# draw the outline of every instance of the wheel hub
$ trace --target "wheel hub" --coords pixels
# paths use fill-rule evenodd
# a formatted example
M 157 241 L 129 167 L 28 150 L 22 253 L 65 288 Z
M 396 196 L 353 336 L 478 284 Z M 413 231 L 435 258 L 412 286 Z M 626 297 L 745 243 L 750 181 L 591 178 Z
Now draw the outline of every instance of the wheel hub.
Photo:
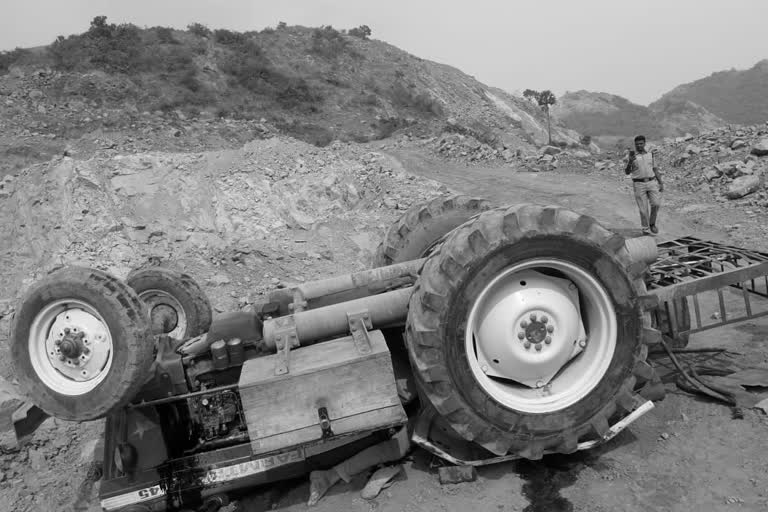
M 474 334 L 476 338 L 478 361 L 488 369 L 483 370 L 486 375 L 515 381 L 532 388 L 540 387 L 550 381 L 566 363 L 581 350 L 575 341 L 583 337 L 584 330 L 579 311 L 578 293 L 568 280 L 544 275 L 532 270 L 526 270 L 495 286 L 483 300 L 480 306 Z
M 146 305 L 151 324 L 152 330 L 154 334 L 165 334 L 176 339 L 181 339 L 187 330 L 188 320 L 183 306 L 173 295 L 163 290 L 151 289 L 139 293 L 140 300 Z
M 554 331 L 554 327 L 550 323 L 548 326 L 549 318 L 545 315 L 541 315 L 540 320 L 534 312 L 529 315 L 531 322 L 525 320 L 521 322 L 522 334 L 522 338 L 529 343 L 535 345 L 537 350 L 541 350 L 541 343 L 551 344 L 552 339 L 550 335 Z
M 85 335 L 86 334 L 82 331 L 76 333 L 72 332 L 70 328 L 65 328 L 65 335 L 61 340 L 56 342 L 62 355 L 66 358 L 73 359 L 77 359 L 81 355 L 89 352 L 86 348 L 83 342 Z
M 66 304 L 57 308 L 58 313 L 53 309 L 44 315 L 52 319 L 45 341 L 46 364 L 44 364 L 41 357 L 36 371 L 63 390 L 79 383 L 98 382 L 111 356 L 111 340 L 106 327 L 102 321 L 90 312 Z M 58 390 L 53 384 L 51 387 Z
M 472 372 L 483 389 L 497 401 L 516 410 L 537 413 L 559 410 L 574 403 L 587 394 L 601 379 L 609 365 L 616 345 L 617 326 L 615 312 L 610 298 L 600 282 L 584 268 L 563 260 L 551 259 L 532 259 L 507 268 L 488 282 L 475 300 L 469 312 L 465 334 L 467 355 Z M 588 343 L 586 326 L 590 329 Z
M 178 314 L 174 308 L 167 304 L 159 304 L 151 309 L 150 316 L 152 331 L 156 333 L 160 333 L 164 334 L 172 332 L 178 326 Z

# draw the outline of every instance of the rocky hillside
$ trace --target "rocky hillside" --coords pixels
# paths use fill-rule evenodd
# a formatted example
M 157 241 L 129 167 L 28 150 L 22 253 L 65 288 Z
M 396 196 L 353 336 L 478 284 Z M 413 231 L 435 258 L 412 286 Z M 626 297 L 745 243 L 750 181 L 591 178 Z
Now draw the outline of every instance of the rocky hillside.
M 665 109 L 669 102 L 687 101 L 697 104 L 730 123 L 736 123 L 745 125 L 762 123 L 768 120 L 768 59 L 763 59 L 748 70 L 732 70 L 716 72 L 707 77 L 677 87 L 649 106 L 654 110 Z
M 59 38 L 48 47 L 0 53 L 0 175 L 61 153 L 69 148 L 75 151 L 112 146 L 121 151 L 170 150 L 235 147 L 262 135 L 266 127 L 322 147 L 334 140 L 359 141 L 382 139 L 399 130 L 417 134 L 439 134 L 448 124 L 501 150 L 533 147 L 547 141 L 546 121 L 540 109 L 526 101 L 480 83 L 455 68 L 420 59 L 386 43 L 368 38 L 364 30 L 339 31 L 330 27 L 312 28 L 285 25 L 256 32 L 240 33 L 194 24 L 184 31 L 158 27 L 147 29 L 109 23 L 104 17 L 96 17 L 86 33 Z M 554 140 L 561 145 L 579 145 L 579 134 L 555 125 Z
M 562 96 L 552 110 L 553 115 L 565 125 L 585 135 L 589 135 L 597 142 L 605 146 L 626 144 L 627 140 L 641 133 L 652 139 L 681 136 L 687 133 L 697 134 L 723 125 L 726 123 L 702 107 L 690 101 L 678 99 L 669 99 L 657 102 L 651 108 L 633 103 L 622 97 L 613 94 L 583 91 L 569 92 Z
M 670 167 L 667 173 L 672 183 L 676 183 L 683 191 L 699 193 L 704 209 L 707 203 L 718 202 L 732 202 L 747 209 L 750 215 L 768 209 L 768 193 L 765 189 L 765 178 L 768 173 L 768 123 L 762 125 L 731 128 L 723 128 L 702 134 L 697 137 L 689 136 L 664 144 L 659 148 L 660 156 Z

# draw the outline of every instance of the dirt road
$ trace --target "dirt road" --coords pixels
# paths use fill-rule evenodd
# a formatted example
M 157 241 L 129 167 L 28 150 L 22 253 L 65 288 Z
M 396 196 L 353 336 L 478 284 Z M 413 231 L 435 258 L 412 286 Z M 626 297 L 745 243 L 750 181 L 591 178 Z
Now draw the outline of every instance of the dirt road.
M 339 484 L 319 504 L 316 511 L 433 511 L 450 510 L 551 512 L 589 511 L 606 512 L 768 510 L 768 466 L 763 449 L 768 423 L 764 414 L 749 410 L 742 419 L 732 419 L 729 408 L 694 398 L 667 384 L 668 397 L 618 437 L 597 450 L 568 456 L 547 457 L 541 462 L 518 461 L 480 469 L 477 482 L 441 487 L 428 457 L 420 451 L 405 466 L 405 474 L 375 500 L 369 503 L 358 497 L 366 476 L 357 477 L 350 485 Z M 454 190 L 486 197 L 500 204 L 526 202 L 557 204 L 591 214 L 607 225 L 623 228 L 637 227 L 635 207 L 627 186 L 620 176 L 613 180 L 569 174 L 565 172 L 539 173 L 512 172 L 509 168 L 466 168 L 434 161 L 418 153 L 405 151 L 394 155 L 408 171 L 443 182 Z M 768 321 L 739 324 L 691 337 L 691 346 L 725 346 L 744 353 L 755 363 L 765 362 L 767 352 L 763 343 Z M 309 488 L 305 481 L 255 494 L 240 503 L 239 510 L 282 510 L 288 512 L 304 510 Z M 664 237 L 696 233 L 698 237 L 723 240 L 725 235 L 674 213 L 680 196 L 669 194 L 659 223 Z

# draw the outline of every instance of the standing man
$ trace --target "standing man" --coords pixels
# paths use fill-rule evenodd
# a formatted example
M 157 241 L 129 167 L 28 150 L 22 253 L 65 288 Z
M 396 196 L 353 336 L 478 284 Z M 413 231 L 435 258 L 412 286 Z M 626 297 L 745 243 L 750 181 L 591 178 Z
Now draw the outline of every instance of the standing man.
M 658 234 L 658 229 L 656 225 L 658 213 L 661 203 L 661 194 L 664 189 L 659 170 L 654 161 L 653 154 L 645 150 L 646 139 L 644 135 L 639 135 L 634 138 L 635 151 L 630 150 L 629 159 L 624 173 L 630 175 L 633 181 L 634 194 L 639 210 L 643 234 Z

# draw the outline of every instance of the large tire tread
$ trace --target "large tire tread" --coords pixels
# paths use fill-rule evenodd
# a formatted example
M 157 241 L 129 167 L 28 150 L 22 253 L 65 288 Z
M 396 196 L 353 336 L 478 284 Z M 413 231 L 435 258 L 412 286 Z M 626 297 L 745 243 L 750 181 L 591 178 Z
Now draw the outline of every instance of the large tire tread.
M 468 276 L 470 262 L 482 260 L 503 244 L 518 243 L 543 234 L 572 238 L 600 247 L 602 252 L 611 262 L 599 261 L 594 264 L 606 277 L 613 277 L 616 268 L 623 269 L 625 275 L 614 277 L 628 279 L 633 290 L 627 297 L 618 297 L 625 314 L 637 315 L 637 321 L 642 327 L 650 328 L 650 317 L 639 306 L 634 299 L 647 293 L 642 277 L 629 272 L 632 262 L 624 246 L 623 238 L 605 229 L 592 218 L 557 207 L 520 206 L 490 210 L 452 231 L 439 253 L 433 254 L 426 262 L 411 298 L 409 318 L 406 328 L 407 343 L 417 381 L 430 401 L 459 434 L 497 454 L 513 453 L 528 459 L 539 459 L 546 452 L 570 453 L 576 450 L 578 443 L 588 438 L 600 437 L 607 431 L 609 422 L 619 411 L 633 409 L 641 402 L 635 394 L 636 373 L 647 375 L 645 328 L 638 329 L 638 340 L 626 340 L 634 344 L 634 365 L 627 369 L 622 385 L 588 421 L 547 435 L 534 434 L 529 418 L 519 414 L 516 425 L 495 420 L 500 404 L 491 404 L 492 398 L 476 390 L 462 391 L 473 394 L 475 407 L 471 406 L 451 379 L 449 367 L 440 333 L 441 312 L 446 311 L 450 298 Z M 477 403 L 484 403 L 485 407 L 478 408 Z
M 420 253 L 427 249 L 434 241 L 441 238 L 452 229 L 474 216 L 488 210 L 492 207 L 491 203 L 484 199 L 458 194 L 436 197 L 428 202 L 415 205 L 406 211 L 401 218 L 390 227 L 385 236 L 384 241 L 380 244 L 374 257 L 374 267 L 380 267 L 402 262 L 420 257 Z M 424 234 L 415 235 L 416 231 L 426 230 Z M 425 244 L 425 247 L 414 247 L 414 244 L 420 246 Z

